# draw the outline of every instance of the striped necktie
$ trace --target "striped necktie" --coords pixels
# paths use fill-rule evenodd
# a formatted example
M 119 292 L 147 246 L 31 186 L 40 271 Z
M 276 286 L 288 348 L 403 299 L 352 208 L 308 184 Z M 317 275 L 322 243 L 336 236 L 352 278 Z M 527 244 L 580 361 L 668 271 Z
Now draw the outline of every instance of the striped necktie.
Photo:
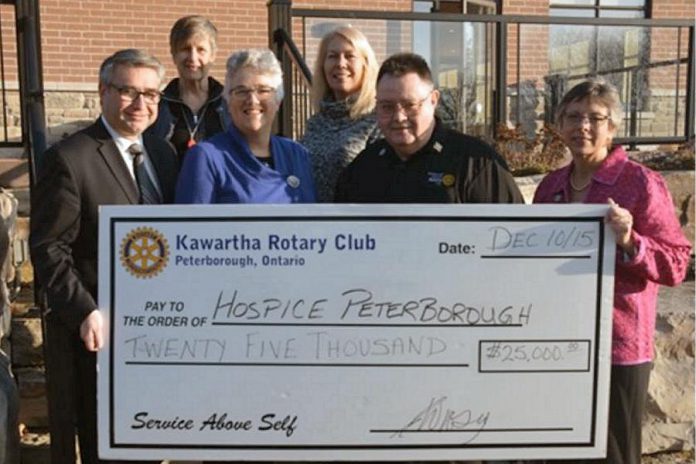
M 162 198 L 153 180 L 149 174 L 145 162 L 145 154 L 141 145 L 134 142 L 128 149 L 128 151 L 133 157 L 133 164 L 136 181 L 140 195 L 139 202 L 142 204 L 158 204 L 162 203 Z

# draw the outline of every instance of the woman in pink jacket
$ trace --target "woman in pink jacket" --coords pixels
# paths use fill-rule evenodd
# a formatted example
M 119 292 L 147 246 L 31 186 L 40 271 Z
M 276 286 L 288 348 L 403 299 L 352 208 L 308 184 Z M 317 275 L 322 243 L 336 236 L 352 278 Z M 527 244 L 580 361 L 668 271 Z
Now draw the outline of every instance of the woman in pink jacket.
M 572 163 L 544 177 L 535 194 L 534 203 L 579 203 L 610 204 L 605 220 L 615 232 L 617 244 L 613 318 L 612 362 L 608 447 L 607 464 L 641 464 L 641 422 L 652 364 L 658 285 L 676 286 L 684 279 L 690 258 L 691 246 L 682 233 L 669 192 L 659 174 L 629 159 L 622 147 L 611 144 L 621 122 L 622 111 L 617 91 L 612 85 L 599 80 L 590 80 L 578 84 L 565 95 L 558 108 L 556 119 L 561 136 L 572 154 Z

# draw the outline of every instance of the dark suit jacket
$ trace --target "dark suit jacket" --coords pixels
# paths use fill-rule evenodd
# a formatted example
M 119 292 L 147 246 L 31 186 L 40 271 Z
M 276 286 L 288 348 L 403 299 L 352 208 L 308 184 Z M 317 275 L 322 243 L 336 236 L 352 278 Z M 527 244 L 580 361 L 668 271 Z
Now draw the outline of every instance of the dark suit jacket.
M 111 136 L 99 118 L 92 126 L 74 134 L 53 146 L 46 153 L 44 166 L 32 191 L 31 202 L 30 241 L 32 260 L 37 280 L 46 293 L 48 305 L 55 317 L 69 328 L 77 331 L 84 318 L 97 307 L 97 269 L 98 209 L 101 204 L 138 204 L 138 189 Z M 173 201 L 177 172 L 176 156 L 170 145 L 163 141 L 149 136 L 143 136 L 144 145 L 157 173 L 166 204 Z

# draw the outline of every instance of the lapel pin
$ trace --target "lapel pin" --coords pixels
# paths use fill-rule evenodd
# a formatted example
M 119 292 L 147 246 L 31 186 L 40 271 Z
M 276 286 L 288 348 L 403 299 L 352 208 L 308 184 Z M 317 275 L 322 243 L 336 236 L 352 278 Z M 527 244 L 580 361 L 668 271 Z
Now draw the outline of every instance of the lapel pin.
M 455 183 L 456 177 L 452 174 L 445 174 L 442 178 L 442 185 L 446 187 L 450 187 L 454 185 Z
M 297 188 L 299 187 L 301 182 L 299 178 L 293 175 L 289 175 L 286 180 L 287 184 L 291 187 L 293 188 Z

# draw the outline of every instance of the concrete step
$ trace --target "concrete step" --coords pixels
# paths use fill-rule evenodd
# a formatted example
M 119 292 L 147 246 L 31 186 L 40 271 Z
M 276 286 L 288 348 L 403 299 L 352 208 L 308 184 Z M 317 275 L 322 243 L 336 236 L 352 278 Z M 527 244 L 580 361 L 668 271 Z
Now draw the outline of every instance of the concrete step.
M 35 306 L 34 293 L 32 285 L 23 285 L 19 290 L 19 291 L 11 302 L 10 306 L 13 317 L 40 317 L 40 310 Z
M 28 164 L 28 159 L 24 158 L 10 158 L 0 157 L 0 186 L 7 188 L 29 188 L 30 182 Z

